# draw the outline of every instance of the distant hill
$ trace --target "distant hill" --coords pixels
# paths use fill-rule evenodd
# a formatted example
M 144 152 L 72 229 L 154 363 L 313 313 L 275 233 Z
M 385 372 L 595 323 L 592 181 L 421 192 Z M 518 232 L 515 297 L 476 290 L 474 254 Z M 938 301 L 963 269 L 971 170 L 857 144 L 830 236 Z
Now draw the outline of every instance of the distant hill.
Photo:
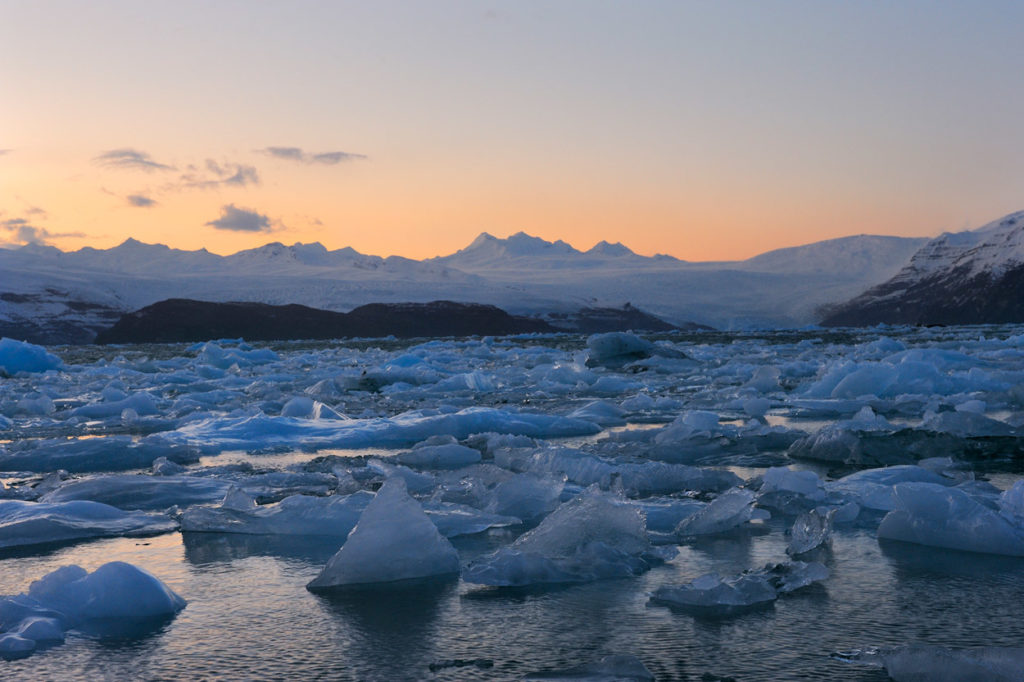
M 222 338 L 243 338 L 250 340 L 318 339 L 395 336 L 401 338 L 515 334 L 566 331 L 587 333 L 624 330 L 668 331 L 675 327 L 630 306 L 619 310 L 584 310 L 569 318 L 562 318 L 557 326 L 542 319 L 511 315 L 495 306 L 439 301 L 424 303 L 378 303 L 361 306 L 347 313 L 322 310 L 296 304 L 280 306 L 248 302 L 209 302 L 184 299 L 168 299 L 124 315 L 109 329 L 99 332 L 95 341 L 102 344 L 127 343 L 194 342 Z
M 924 245 L 894 277 L 829 310 L 822 321 L 825 326 L 863 326 L 879 324 L 939 325 L 1024 322 L 1024 211 L 1008 215 L 973 231 L 944 234 Z

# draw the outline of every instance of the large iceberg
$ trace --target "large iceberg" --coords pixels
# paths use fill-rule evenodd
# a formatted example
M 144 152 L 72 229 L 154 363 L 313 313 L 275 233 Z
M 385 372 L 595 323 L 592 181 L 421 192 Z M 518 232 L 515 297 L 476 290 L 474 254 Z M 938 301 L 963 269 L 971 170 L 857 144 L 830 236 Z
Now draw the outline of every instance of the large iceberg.
M 44 372 L 48 370 L 60 368 L 63 364 L 59 358 L 47 351 L 41 346 L 4 337 L 0 339 L 0 376 L 9 376 L 22 372 Z
M 388 479 L 369 503 L 343 545 L 317 577 L 307 585 L 308 590 L 316 590 L 357 585 L 391 583 L 409 580 L 457 575 L 460 567 L 458 554 L 451 544 L 428 518 L 420 504 L 408 495 L 402 478 L 393 477 Z

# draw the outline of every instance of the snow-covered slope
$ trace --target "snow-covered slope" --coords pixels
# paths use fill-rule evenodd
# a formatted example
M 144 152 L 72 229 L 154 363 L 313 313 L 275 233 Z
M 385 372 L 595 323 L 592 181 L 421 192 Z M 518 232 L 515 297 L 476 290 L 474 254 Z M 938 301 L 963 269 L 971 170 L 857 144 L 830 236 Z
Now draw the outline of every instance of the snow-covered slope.
M 866 325 L 882 323 L 905 324 L 955 324 L 1015 322 L 1024 321 L 1024 211 L 1010 214 L 973 231 L 944 234 L 926 243 L 893 278 L 868 290 L 834 310 L 824 321 L 831 325 Z
M 427 302 L 440 299 L 496 305 L 514 314 L 570 313 L 586 307 L 622 307 L 626 302 L 676 324 L 692 321 L 721 328 L 798 326 L 814 322 L 817 306 L 842 301 L 896 273 L 920 244 L 919 240 L 860 236 L 771 252 L 747 261 L 691 264 L 668 256 L 642 257 L 621 244 L 602 242 L 583 252 L 562 241 L 549 242 L 520 232 L 504 240 L 483 233 L 466 248 L 448 256 L 418 261 L 405 258 L 364 255 L 350 248 L 329 250 L 320 244 L 269 244 L 222 257 L 203 250 L 185 251 L 129 240 L 113 249 L 63 252 L 51 247 L 29 246 L 14 250 L 0 250 L 0 334 L 46 342 L 83 342 L 117 319 L 118 315 L 170 298 L 302 305 L 343 312 L 371 302 Z

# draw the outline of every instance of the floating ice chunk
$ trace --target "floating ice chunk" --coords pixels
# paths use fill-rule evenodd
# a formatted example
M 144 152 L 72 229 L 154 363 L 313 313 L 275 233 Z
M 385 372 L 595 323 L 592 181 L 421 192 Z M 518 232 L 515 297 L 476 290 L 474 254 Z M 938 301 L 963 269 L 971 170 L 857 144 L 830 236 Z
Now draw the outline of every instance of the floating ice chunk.
M 653 549 L 647 536 L 643 514 L 636 506 L 620 503 L 592 488 L 562 505 L 543 520 L 539 526 L 519 537 L 513 544 L 470 564 L 463 572 L 465 582 L 499 586 L 518 586 L 549 583 L 584 582 L 598 579 L 638 575 L 668 556 Z
M 664 586 L 657 589 L 651 596 L 651 602 L 683 608 L 699 614 L 725 616 L 774 602 L 778 595 L 776 590 L 763 575 L 744 574 L 731 578 L 723 579 L 713 572 L 701 576 L 689 583 L 681 586 Z
M 144 416 L 157 414 L 159 409 L 155 400 L 149 393 L 140 392 L 119 400 L 102 402 L 81 406 L 70 411 L 70 416 L 76 416 L 88 419 L 120 418 L 124 410 L 131 409 L 138 415 Z
M 447 502 L 429 502 L 424 505 L 424 511 L 445 538 L 479 533 L 492 528 L 512 526 L 521 524 L 521 519 L 514 517 L 488 513 L 466 505 Z
M 346 416 L 340 414 L 330 407 L 321 402 L 305 396 L 297 396 L 287 401 L 282 407 L 280 416 L 318 420 L 322 419 L 329 420 L 349 420 Z
M 52 415 L 55 411 L 55 405 L 52 399 L 47 395 L 37 392 L 33 392 L 20 398 L 16 405 L 16 412 L 20 414 L 39 416 Z
M 1011 522 L 1003 515 L 983 505 L 959 489 L 930 483 L 899 483 L 893 489 L 896 507 L 885 516 L 878 528 L 878 537 L 957 550 L 1015 556 L 1024 556 L 1024 527 Z
M 51 504 L 2 499 L 0 503 L 0 548 L 108 536 L 157 534 L 177 529 L 177 523 L 165 516 L 136 512 L 126 512 L 108 505 L 84 500 Z
M 314 590 L 351 585 L 382 583 L 454 575 L 459 573 L 459 557 L 451 543 L 441 535 L 419 504 L 407 494 L 403 479 L 394 477 L 388 479 L 369 503 L 342 547 L 329 561 L 319 576 L 307 585 L 308 589 Z
M 727 616 L 764 606 L 776 600 L 779 595 L 789 593 L 828 578 L 829 572 L 825 566 L 816 562 L 806 563 L 797 561 L 765 565 L 762 569 L 748 570 L 735 577 L 723 579 L 714 573 L 706 574 L 683 586 L 663 586 L 650 595 L 653 602 L 681 608 L 698 615 Z
M 151 468 L 153 475 L 167 476 L 168 475 L 176 475 L 184 472 L 186 468 L 175 462 L 170 461 L 167 457 L 161 456 L 154 460 Z
M 706 503 L 691 499 L 681 499 L 669 498 L 653 499 L 649 498 L 635 503 L 645 512 L 647 530 L 654 532 L 668 533 L 673 531 L 681 521 L 691 516 L 706 506 Z
M 59 369 L 64 365 L 61 360 L 41 346 L 4 337 L 0 339 L 0 375 L 11 376 L 20 372 L 38 373 L 53 369 Z
M 653 682 L 654 676 L 638 658 L 630 655 L 610 655 L 602 658 L 598 662 L 589 663 L 559 671 L 529 673 L 524 677 L 524 681 L 557 680 L 583 682 Z
M 998 504 L 1000 514 L 1017 527 L 1024 528 L 1024 480 L 1018 480 L 1011 488 L 1003 492 L 1000 496 Z
M 863 470 L 825 484 L 827 492 L 840 498 L 853 501 L 862 507 L 878 511 L 889 511 L 896 508 L 896 500 L 893 487 L 898 483 L 911 482 L 922 482 L 946 486 L 953 485 L 956 481 L 942 476 L 930 470 L 915 465 L 899 465 L 888 467 Z
M 613 404 L 606 401 L 599 400 L 587 404 L 571 412 L 568 416 L 575 419 L 580 419 L 604 426 L 614 426 L 626 424 L 624 417 L 626 413 L 623 409 Z
M 588 367 L 604 366 L 609 367 L 619 367 L 629 362 L 650 357 L 655 351 L 655 345 L 645 339 L 626 332 L 611 332 L 600 334 L 590 336 L 587 343 L 588 353 L 586 363 Z
M 926 644 L 914 644 L 890 649 L 869 649 L 837 652 L 830 657 L 845 662 L 874 667 L 883 667 L 893 681 L 901 682 L 1019 682 L 1024 665 L 1024 648 L 1002 647 L 981 647 L 958 649 Z
M 600 431 L 600 427 L 590 422 L 545 414 L 523 413 L 480 407 L 472 407 L 460 411 L 424 410 L 409 412 L 390 418 L 356 419 L 344 421 L 314 420 L 289 417 L 273 417 L 262 414 L 223 418 L 217 417 L 190 423 L 164 437 L 186 444 L 197 444 L 204 452 L 215 453 L 227 449 L 255 450 L 276 446 L 312 449 L 332 447 L 356 448 L 409 446 L 435 435 L 449 435 L 462 440 L 475 433 L 493 432 L 542 438 L 591 435 Z
M 833 521 L 836 511 L 832 509 L 822 514 L 816 508 L 798 515 L 790 532 L 790 540 L 786 550 L 789 555 L 797 555 L 808 552 L 830 541 Z
M 370 492 L 359 492 L 346 496 L 317 497 L 305 495 L 288 496 L 279 503 L 257 506 L 253 499 L 238 489 L 231 490 L 220 507 L 193 507 L 185 511 L 181 519 L 181 529 L 185 532 L 218 532 L 248 534 L 287 535 L 310 535 L 347 537 L 374 496 Z
M 762 486 L 760 490 L 760 494 L 775 493 L 792 493 L 815 501 L 819 501 L 825 498 L 824 484 L 820 477 L 812 471 L 800 470 L 794 471 L 787 467 L 771 467 L 764 473 Z
M 776 367 L 767 365 L 763 365 L 756 368 L 751 377 L 743 386 L 753 389 L 762 393 L 766 393 L 781 390 L 779 379 L 781 375 L 780 369 Z
M 223 498 L 232 483 L 220 479 L 189 476 L 158 476 L 122 474 L 70 480 L 40 498 L 42 502 L 64 502 L 74 500 L 90 500 L 107 504 L 120 509 L 138 509 L 149 510 L 166 509 L 173 506 L 185 507 L 194 504 L 210 503 Z
M 634 396 L 625 400 L 621 403 L 621 407 L 625 410 L 635 412 L 649 411 L 656 409 L 656 402 L 648 393 L 639 393 Z
M 57 611 L 74 623 L 91 620 L 106 619 L 144 620 L 174 615 L 186 606 L 185 600 L 147 571 L 124 562 L 111 562 L 101 566 L 91 573 L 75 565 L 65 566 L 31 583 L 27 595 L 45 607 Z
M 528 522 L 533 522 L 545 516 L 558 507 L 564 486 L 564 481 L 550 478 L 541 478 L 527 474 L 520 474 L 510 479 L 498 483 L 494 490 L 493 497 L 487 508 L 491 512 L 501 515 L 516 517 Z
M 479 450 L 461 445 L 452 439 L 453 442 L 433 444 L 429 441 L 417 444 L 411 451 L 402 453 L 396 456 L 396 460 L 407 466 L 422 468 L 439 469 L 457 469 L 481 462 L 482 456 Z
M 749 490 L 740 488 L 733 488 L 713 500 L 706 506 L 679 523 L 675 530 L 676 536 L 683 537 L 713 534 L 730 530 L 747 522 L 751 519 L 755 494 Z
M 931 412 L 926 415 L 919 427 L 921 430 L 945 433 L 963 438 L 980 437 L 1010 437 L 1018 435 L 1018 430 L 1004 422 L 987 417 L 982 414 L 972 411 L 956 411 L 954 412 Z
M 12 470 L 45 472 L 60 469 L 78 473 L 94 471 L 110 471 L 147 468 L 160 456 L 181 463 L 190 463 L 198 461 L 198 456 L 189 448 L 187 443 L 175 443 L 164 439 L 163 434 L 155 434 L 138 440 L 125 436 L 111 436 L 83 439 L 44 439 L 24 441 L 8 448 L 6 452 L 0 452 L 0 470 Z
M 760 418 L 765 416 L 771 406 L 771 401 L 765 398 L 753 398 L 742 401 L 742 409 L 749 417 Z
M 235 348 L 225 348 L 213 341 L 200 345 L 197 361 L 203 364 L 211 365 L 220 369 L 228 369 L 232 366 L 245 367 L 256 365 L 263 365 L 280 360 L 279 355 L 270 349 L 251 349 L 243 344 Z

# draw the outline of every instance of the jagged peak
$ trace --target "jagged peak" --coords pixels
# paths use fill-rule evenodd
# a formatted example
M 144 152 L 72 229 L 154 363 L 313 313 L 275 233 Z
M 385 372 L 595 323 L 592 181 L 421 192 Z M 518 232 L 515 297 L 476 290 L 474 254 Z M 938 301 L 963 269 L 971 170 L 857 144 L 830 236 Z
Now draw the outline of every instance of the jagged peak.
M 636 255 L 633 251 L 620 242 L 609 243 L 607 240 L 601 240 L 585 253 L 592 254 L 596 254 L 610 256 L 615 256 Z

